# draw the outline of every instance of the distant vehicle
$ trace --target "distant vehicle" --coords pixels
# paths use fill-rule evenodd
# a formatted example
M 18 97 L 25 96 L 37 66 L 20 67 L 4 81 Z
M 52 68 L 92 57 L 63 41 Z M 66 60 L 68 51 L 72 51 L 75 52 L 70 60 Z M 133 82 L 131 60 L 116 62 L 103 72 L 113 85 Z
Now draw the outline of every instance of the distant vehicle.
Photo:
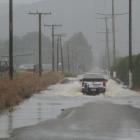
M 100 74 L 92 73 L 88 74 L 85 74 L 81 80 L 82 84 L 82 90 L 83 94 L 88 95 L 99 95 L 97 94 L 103 93 L 103 95 L 106 91 L 106 84 L 107 80 L 104 75 Z

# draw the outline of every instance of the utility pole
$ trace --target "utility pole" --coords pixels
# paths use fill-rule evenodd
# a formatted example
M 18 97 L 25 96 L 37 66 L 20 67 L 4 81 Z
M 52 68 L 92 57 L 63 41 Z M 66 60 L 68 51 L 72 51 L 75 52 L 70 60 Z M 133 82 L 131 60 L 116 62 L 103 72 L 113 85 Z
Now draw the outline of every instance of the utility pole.
M 60 41 L 60 37 L 58 35 L 57 38 L 57 73 L 59 70 L 59 46 L 60 42 L 58 41 Z
M 116 40 L 115 27 L 116 23 L 115 25 L 115 11 L 114 4 L 114 0 L 112 0 L 112 33 L 113 37 L 112 35 L 113 39 L 113 68 L 114 66 L 113 71 L 113 78 L 116 78 L 117 74 L 116 76 Z
M 53 24 L 51 25 L 43 25 L 46 27 L 51 27 L 52 29 L 52 70 L 55 71 L 55 51 L 54 44 L 55 46 L 54 41 L 54 31 L 55 33 L 54 29 L 55 31 L 55 27 L 62 27 L 64 25 L 60 24 Z
M 39 76 L 43 75 L 42 74 L 42 15 L 51 15 L 51 12 L 49 13 L 35 12 L 36 13 L 29 12 L 30 15 L 37 15 L 39 19 Z
M 13 74 L 14 70 L 13 61 L 13 0 L 9 0 L 9 76 L 12 81 L 13 79 Z
M 78 56 L 77 49 L 75 49 L 75 67 L 76 73 L 79 73 L 79 69 L 78 71 L 79 68 L 78 67 Z
M 62 71 L 64 74 L 64 63 L 63 50 L 62 40 L 62 36 L 60 36 L 60 41 L 61 53 L 61 59 Z
M 110 53 L 109 49 L 110 51 L 109 46 L 109 39 L 108 32 L 109 34 L 108 25 L 107 17 L 105 17 L 105 21 L 106 29 L 106 42 L 107 54 L 108 58 L 107 56 L 108 60 L 108 70 L 110 71 L 111 66 L 110 65 Z
M 53 35 L 58 37 L 57 40 L 57 68 L 58 70 L 59 58 L 59 51 L 61 54 L 60 53 L 61 58 L 61 64 L 62 72 L 64 72 L 64 64 L 63 51 L 62 41 L 62 37 L 65 37 L 65 34 L 55 34 Z M 59 44 L 60 46 L 60 51 L 59 48 Z
M 132 54 L 132 0 L 129 0 L 129 88 L 131 89 L 133 86 L 133 69 Z
M 70 51 L 69 47 L 69 43 L 67 46 L 67 59 L 68 63 L 67 61 L 68 67 L 68 73 L 70 73 L 70 53 L 69 49 Z
M 121 13 L 115 14 L 115 9 L 114 4 L 115 6 L 115 2 L 116 1 L 112 0 L 112 14 L 97 13 L 96 14 L 103 16 L 111 16 L 112 18 L 112 31 L 113 45 L 113 67 L 114 65 L 113 74 L 113 78 L 116 78 L 117 77 L 116 68 L 116 40 L 115 27 L 116 29 L 115 18 L 117 16 L 122 16 L 127 14 L 129 13 Z
M 72 72 L 75 73 L 75 69 L 74 56 L 74 51 L 72 47 L 71 48 L 71 60 L 72 68 Z
M 107 57 L 108 69 L 109 73 L 110 71 L 111 66 L 110 61 L 110 53 L 109 49 L 110 51 L 109 46 L 109 32 L 110 34 L 108 27 L 108 19 L 111 17 L 102 17 L 104 18 L 100 18 L 98 19 L 103 19 L 105 22 L 105 27 L 106 31 L 104 32 L 96 32 L 99 33 L 105 34 L 106 40 L 106 51 L 104 52 L 107 52 Z

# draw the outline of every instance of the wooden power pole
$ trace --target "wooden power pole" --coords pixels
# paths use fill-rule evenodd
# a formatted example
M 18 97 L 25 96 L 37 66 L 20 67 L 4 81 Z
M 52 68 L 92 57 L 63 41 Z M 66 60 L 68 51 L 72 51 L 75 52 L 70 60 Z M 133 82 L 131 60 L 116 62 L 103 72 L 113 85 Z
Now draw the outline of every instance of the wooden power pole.
M 52 70 L 55 71 L 55 49 L 54 44 L 55 46 L 54 40 L 55 30 L 54 32 L 56 26 L 57 27 L 62 27 L 64 25 L 60 24 L 59 24 L 45 25 L 47 24 L 43 25 L 46 27 L 51 27 L 52 29 Z
M 64 61 L 63 50 L 62 41 L 62 37 L 65 37 L 65 34 L 55 34 L 54 36 L 58 37 L 57 38 L 57 68 L 58 70 L 59 58 L 59 54 L 60 52 L 61 62 L 61 68 L 63 73 L 64 71 Z
M 9 77 L 12 81 L 13 79 L 13 74 L 14 70 L 13 61 L 13 0 L 9 0 Z
M 133 69 L 132 54 L 132 0 L 129 0 L 129 88 L 132 88 L 133 86 Z
M 49 13 L 36 12 L 34 13 L 29 12 L 30 15 L 38 15 L 39 19 L 39 76 L 43 75 L 42 74 L 42 15 L 51 15 L 51 12 Z

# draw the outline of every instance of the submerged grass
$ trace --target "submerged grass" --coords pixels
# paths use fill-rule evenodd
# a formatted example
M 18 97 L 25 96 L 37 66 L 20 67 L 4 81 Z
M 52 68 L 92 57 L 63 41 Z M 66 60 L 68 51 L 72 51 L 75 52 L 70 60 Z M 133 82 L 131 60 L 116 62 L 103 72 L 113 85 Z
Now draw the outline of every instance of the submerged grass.
M 19 74 L 19 75 L 15 77 L 13 81 L 7 80 L 9 79 L 4 79 L 0 80 L 0 110 L 1 110 L 13 107 L 13 106 L 17 105 L 25 99 L 30 98 L 33 94 L 38 93 L 39 93 L 39 91 L 47 89 L 48 86 L 54 84 L 55 84 L 64 78 L 62 74 L 61 73 L 49 72 L 50 73 L 43 74 L 42 77 L 40 77 L 37 75 L 30 73 L 25 73 Z

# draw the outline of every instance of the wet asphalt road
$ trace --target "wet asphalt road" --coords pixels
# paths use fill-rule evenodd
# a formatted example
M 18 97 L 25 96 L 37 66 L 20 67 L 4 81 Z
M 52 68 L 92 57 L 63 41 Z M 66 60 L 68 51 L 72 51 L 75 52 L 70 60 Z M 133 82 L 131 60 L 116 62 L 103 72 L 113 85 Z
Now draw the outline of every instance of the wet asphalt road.
M 69 109 L 62 111 L 62 114 L 56 119 L 43 122 L 35 126 L 28 127 L 15 130 L 11 137 L 7 140 L 138 140 L 140 136 L 140 110 L 132 107 L 128 105 L 118 105 L 103 101 L 102 103 L 101 101 L 97 103 L 89 103 L 84 105 L 80 107 Z

